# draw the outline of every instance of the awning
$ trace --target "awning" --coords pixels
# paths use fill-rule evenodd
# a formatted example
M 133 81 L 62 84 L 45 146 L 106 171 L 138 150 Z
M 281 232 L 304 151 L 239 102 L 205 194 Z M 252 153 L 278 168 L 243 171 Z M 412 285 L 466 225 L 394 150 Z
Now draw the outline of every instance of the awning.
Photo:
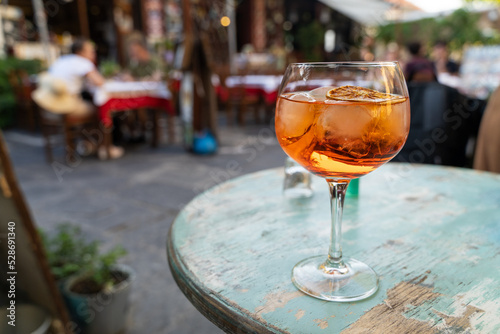
M 319 0 L 319 1 L 357 22 L 363 25 L 370 26 L 380 25 L 386 23 L 386 12 L 391 9 L 392 5 L 382 0 Z

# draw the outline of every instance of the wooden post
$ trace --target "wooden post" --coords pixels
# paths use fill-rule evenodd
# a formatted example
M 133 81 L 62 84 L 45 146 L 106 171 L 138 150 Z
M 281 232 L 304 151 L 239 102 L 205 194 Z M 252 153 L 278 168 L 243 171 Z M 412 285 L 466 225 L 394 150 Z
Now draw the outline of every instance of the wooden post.
M 89 27 L 88 16 L 86 0 L 78 0 L 77 2 L 78 8 L 78 12 L 80 28 L 80 34 L 86 38 L 90 38 L 90 32 Z
M 217 109 L 215 91 L 211 82 L 212 68 L 213 64 L 211 46 L 204 32 L 197 25 L 196 19 L 191 14 L 191 4 L 189 0 L 183 0 L 182 4 L 183 6 L 184 40 L 184 52 L 182 64 L 182 69 L 186 77 L 192 78 L 192 91 L 190 95 L 192 96 L 192 115 L 186 118 L 185 131 L 188 129 L 194 133 L 209 130 L 213 136 L 217 138 L 217 128 L 216 119 Z M 192 143 L 187 143 L 188 148 Z
M 232 0 L 226 0 L 226 7 L 227 15 L 230 19 L 230 24 L 228 28 L 228 40 L 229 62 L 230 74 L 235 75 L 236 73 L 236 64 L 234 60 L 235 55 L 237 51 L 236 21 L 235 8 L 235 2 Z
M 3 17 L 4 16 L 0 15 L 0 56 L 2 59 L 5 55 L 5 37 L 4 32 Z M 5 6 L 5 9 L 7 5 L 2 3 L 1 5 L 0 3 L 0 9 L 4 9 L 1 7 Z
M 142 23 L 141 27 L 143 32 L 146 32 L 146 34 L 147 35 L 148 30 L 148 27 L 147 16 L 148 18 L 146 5 L 147 0 L 140 0 L 140 7 L 141 13 Z M 148 37 L 146 36 L 146 38 Z
M 32 0 L 34 10 L 34 14 L 37 27 L 39 32 L 40 40 L 43 45 L 43 47 L 47 63 L 47 64 L 51 64 L 52 58 L 49 47 L 50 41 L 47 25 L 47 21 L 43 4 L 42 0 Z
M 252 3 L 252 16 L 251 14 L 252 22 L 252 42 L 257 52 L 261 52 L 265 49 L 266 45 L 266 4 L 265 0 L 254 0 Z
M 183 16 L 184 34 L 188 35 L 192 34 L 193 28 L 193 19 L 191 15 L 191 13 L 190 0 L 183 0 L 182 3 Z

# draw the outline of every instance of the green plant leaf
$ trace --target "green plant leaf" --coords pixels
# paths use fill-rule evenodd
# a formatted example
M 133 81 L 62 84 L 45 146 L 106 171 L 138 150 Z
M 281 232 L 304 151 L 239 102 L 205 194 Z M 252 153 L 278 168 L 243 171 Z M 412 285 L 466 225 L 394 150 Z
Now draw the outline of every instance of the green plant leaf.
M 100 245 L 98 241 L 90 241 L 85 238 L 79 227 L 65 223 L 58 225 L 54 234 L 50 234 L 44 231 L 39 230 L 41 238 L 51 270 L 55 278 L 59 280 L 65 279 L 76 274 L 84 275 L 99 285 L 103 289 L 109 289 L 109 286 L 113 286 L 113 282 L 112 272 L 119 259 L 126 255 L 125 249 L 121 246 L 117 246 L 109 251 L 104 253 L 100 253 Z

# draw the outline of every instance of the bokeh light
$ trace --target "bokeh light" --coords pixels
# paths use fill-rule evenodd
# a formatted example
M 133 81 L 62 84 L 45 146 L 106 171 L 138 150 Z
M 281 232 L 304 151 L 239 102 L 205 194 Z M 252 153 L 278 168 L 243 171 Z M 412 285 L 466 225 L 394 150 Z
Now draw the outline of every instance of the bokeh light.
M 231 22 L 229 17 L 225 16 L 223 16 L 220 21 L 221 25 L 225 27 L 229 26 Z

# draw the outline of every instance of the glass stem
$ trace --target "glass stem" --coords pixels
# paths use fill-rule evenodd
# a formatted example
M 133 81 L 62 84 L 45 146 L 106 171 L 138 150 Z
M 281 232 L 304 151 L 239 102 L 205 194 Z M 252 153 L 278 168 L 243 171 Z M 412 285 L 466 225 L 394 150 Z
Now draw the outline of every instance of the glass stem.
M 331 211 L 331 220 L 332 224 L 331 235 L 331 242 L 327 260 L 323 266 L 323 270 L 327 273 L 332 273 L 330 274 L 338 273 L 342 274 L 347 272 L 347 268 L 342 259 L 342 251 L 341 242 L 342 232 L 341 228 L 342 224 L 343 206 L 347 188 L 349 184 L 350 180 L 346 179 L 347 180 L 327 180 L 330 189 Z

